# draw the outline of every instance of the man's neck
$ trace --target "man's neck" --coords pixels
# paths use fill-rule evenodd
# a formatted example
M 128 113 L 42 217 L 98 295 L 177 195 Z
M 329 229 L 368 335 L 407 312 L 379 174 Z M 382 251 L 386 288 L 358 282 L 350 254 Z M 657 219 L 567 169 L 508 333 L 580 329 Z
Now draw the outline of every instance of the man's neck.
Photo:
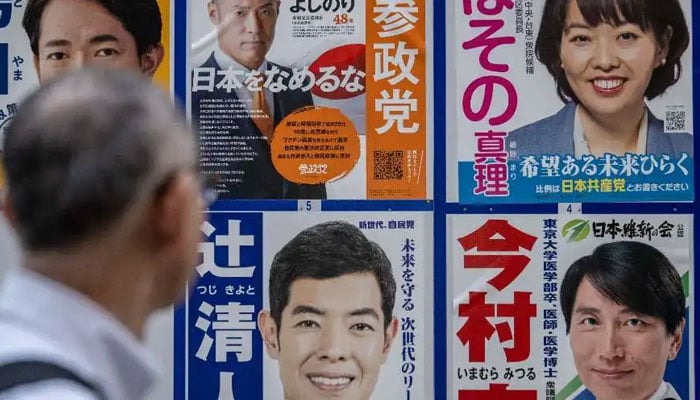
M 110 313 L 123 324 L 138 338 L 143 338 L 145 322 L 154 309 L 155 277 L 147 271 L 151 269 L 142 263 L 128 260 L 124 256 L 120 257 L 115 255 L 111 258 L 94 254 L 64 254 L 46 251 L 27 253 L 24 259 L 25 267 L 59 283 L 85 296 Z

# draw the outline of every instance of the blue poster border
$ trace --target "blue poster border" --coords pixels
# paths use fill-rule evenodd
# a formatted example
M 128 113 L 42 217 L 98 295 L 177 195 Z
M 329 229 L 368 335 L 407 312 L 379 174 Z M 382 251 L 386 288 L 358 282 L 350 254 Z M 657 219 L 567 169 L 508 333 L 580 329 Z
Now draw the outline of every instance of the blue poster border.
M 434 241 L 434 304 L 434 399 L 447 399 L 447 319 L 449 302 L 446 291 L 446 267 L 438 268 L 446 265 L 446 223 L 447 215 L 464 214 L 541 214 L 557 212 L 559 203 L 521 204 L 460 204 L 456 202 L 447 203 L 446 196 L 447 147 L 446 132 L 447 107 L 446 100 L 446 88 L 448 72 L 446 68 L 446 28 L 444 23 L 436 23 L 446 21 L 446 2 L 442 0 L 433 0 L 433 54 L 434 88 L 433 97 L 435 114 L 434 119 L 433 150 L 434 158 L 433 200 L 384 201 L 378 200 L 325 200 L 320 202 L 322 211 L 375 211 L 379 210 L 394 211 L 433 211 Z M 187 28 L 187 0 L 173 0 L 173 76 L 172 87 L 177 102 L 184 106 L 187 94 Z M 581 212 L 603 214 L 676 214 L 693 213 L 693 223 L 697 224 L 698 208 L 695 202 L 644 203 L 581 203 Z M 211 211 L 287 211 L 298 210 L 299 202 L 295 200 L 285 201 L 218 201 L 211 207 Z M 185 377 L 183 349 L 174 349 L 173 384 L 174 398 L 179 399 L 185 391 L 186 383 L 177 377 Z M 700 37 L 693 33 L 692 49 L 693 53 L 693 82 L 700 82 Z M 693 257 L 697 260 L 700 241 L 693 232 Z M 184 342 L 185 331 L 174 330 L 174 343 Z M 692 8 L 692 20 L 700 23 L 700 5 Z M 694 90 L 692 103 L 700 105 L 700 91 Z M 175 327 L 184 324 L 180 313 L 176 313 Z M 694 127 L 698 121 L 698 107 L 693 107 Z M 700 367 L 700 359 L 694 353 L 694 369 Z M 694 153 L 698 154 L 700 145 L 694 140 Z M 698 198 L 698 184 L 694 188 L 694 199 Z M 694 318 L 698 318 L 698 307 L 693 307 Z M 697 291 L 699 283 L 695 282 L 692 290 Z

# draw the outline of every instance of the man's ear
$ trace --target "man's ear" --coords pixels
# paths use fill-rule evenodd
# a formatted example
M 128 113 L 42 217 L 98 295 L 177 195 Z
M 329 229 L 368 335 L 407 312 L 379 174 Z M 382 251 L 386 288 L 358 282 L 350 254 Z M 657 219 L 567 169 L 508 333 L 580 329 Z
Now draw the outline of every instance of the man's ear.
M 191 186 L 197 185 L 193 176 L 182 171 L 178 171 L 170 177 L 158 188 L 154 194 L 148 217 L 145 222 L 148 229 L 152 234 L 152 239 L 156 246 L 166 246 L 170 244 L 180 245 L 180 240 L 185 236 L 187 213 L 183 213 L 183 210 L 187 210 L 192 192 L 197 190 Z
M 262 310 L 258 315 L 258 329 L 262 337 L 268 355 L 273 359 L 277 360 L 279 357 L 280 347 L 277 339 L 278 335 L 277 325 L 271 316 L 268 310 Z
M 208 14 L 210 21 L 216 26 L 218 26 L 220 18 L 217 5 L 214 2 L 214 0 L 208 2 L 207 6 Z
M 672 342 L 670 348 L 668 358 L 670 360 L 674 360 L 677 356 L 680 350 L 682 343 L 682 338 L 683 332 L 685 325 L 685 319 L 682 319 L 681 322 L 674 332 L 671 334 L 672 338 Z
M 391 345 L 397 333 L 398 329 L 398 322 L 397 318 L 392 318 L 391 322 L 390 322 L 385 331 L 385 337 L 384 344 L 382 352 L 382 362 L 383 364 L 386 360 L 390 351 Z
M 152 77 L 160 65 L 164 57 L 164 49 L 162 43 L 158 43 L 157 45 L 152 46 L 141 55 L 140 60 L 140 65 L 142 73 L 147 76 Z
M 33 64 L 37 78 L 41 84 L 41 77 L 40 68 L 39 57 L 38 55 L 34 55 L 33 58 Z

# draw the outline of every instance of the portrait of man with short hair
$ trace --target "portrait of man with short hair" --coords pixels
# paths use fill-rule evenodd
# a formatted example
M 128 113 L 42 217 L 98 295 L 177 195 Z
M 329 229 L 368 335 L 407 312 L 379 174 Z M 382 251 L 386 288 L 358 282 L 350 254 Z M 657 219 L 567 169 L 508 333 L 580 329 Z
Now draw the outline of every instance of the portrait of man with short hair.
M 267 354 L 278 362 L 285 400 L 340 398 L 347 400 L 368 400 L 376 387 L 380 369 L 386 360 L 398 329 L 398 322 L 393 313 L 396 289 L 390 261 L 380 246 L 367 238 L 357 227 L 343 220 L 321 223 L 301 231 L 276 254 L 272 262 L 269 281 L 269 309 L 259 312 L 258 325 Z
M 152 77 L 164 58 L 164 50 L 161 40 L 162 23 L 160 10 L 156 0 L 28 0 L 22 23 L 29 39 L 34 58 L 34 66 L 39 80 L 42 84 L 65 72 L 88 65 L 102 67 L 136 71 Z
M 599 400 L 637 399 L 642 400 L 682 400 L 672 385 L 663 379 L 668 363 L 678 356 L 686 323 L 685 316 L 686 305 L 682 282 L 678 272 L 666 256 L 654 247 L 640 242 L 622 241 L 602 244 L 590 254 L 576 260 L 567 271 L 561 285 L 560 298 L 576 370 L 584 386 Z

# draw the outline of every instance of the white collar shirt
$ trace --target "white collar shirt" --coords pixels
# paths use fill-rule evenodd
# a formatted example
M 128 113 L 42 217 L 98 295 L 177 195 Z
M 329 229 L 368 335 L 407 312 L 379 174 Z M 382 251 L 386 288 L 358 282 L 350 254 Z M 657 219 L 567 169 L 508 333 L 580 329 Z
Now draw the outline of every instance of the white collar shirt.
M 155 359 L 146 346 L 118 320 L 97 304 L 85 296 L 55 281 L 25 269 L 17 269 L 9 273 L 0 292 L 0 365 L 16 361 L 46 361 L 58 364 L 98 387 L 109 400 L 139 400 L 144 398 L 160 374 Z M 48 380 L 38 383 L 20 386 L 0 394 L 0 399 L 25 400 L 43 399 L 84 400 L 98 399 L 96 395 L 84 387 L 74 382 L 61 380 Z
M 680 397 L 671 384 L 662 381 L 659 387 L 653 395 L 648 400 L 663 400 L 667 399 L 680 400 Z

